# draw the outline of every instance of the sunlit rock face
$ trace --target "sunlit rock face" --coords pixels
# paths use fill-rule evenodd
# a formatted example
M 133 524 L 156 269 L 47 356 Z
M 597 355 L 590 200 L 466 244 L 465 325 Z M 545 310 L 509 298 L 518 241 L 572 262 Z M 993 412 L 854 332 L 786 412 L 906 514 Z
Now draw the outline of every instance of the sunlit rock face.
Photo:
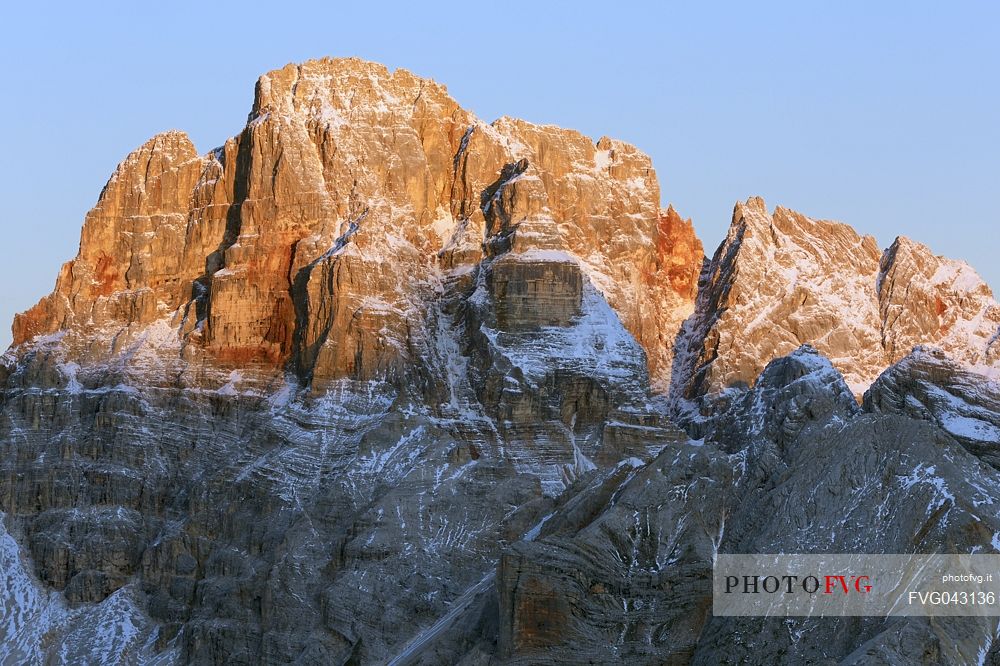
M 183 132 L 157 135 L 121 163 L 86 220 L 79 255 L 63 268 L 55 292 L 15 322 L 15 344 L 63 330 L 95 360 L 109 357 L 154 331 L 182 349 L 174 354 L 200 367 L 255 366 L 257 376 L 279 374 L 291 365 L 300 377 L 320 385 L 344 377 L 363 380 L 396 375 L 418 362 L 436 342 L 428 311 L 437 305 L 450 280 L 468 288 L 475 275 L 514 272 L 500 303 L 512 326 L 532 327 L 548 322 L 528 303 L 536 288 L 551 291 L 553 300 L 538 299 L 537 310 L 552 308 L 557 323 L 577 314 L 583 281 L 593 284 L 644 349 L 655 386 L 665 391 L 677 326 L 691 311 L 703 252 L 691 226 L 670 209 L 661 212 L 659 187 L 649 158 L 630 145 L 605 138 L 595 144 L 577 132 L 505 118 L 488 125 L 460 107 L 439 83 L 358 60 L 323 60 L 288 66 L 260 78 L 246 128 L 222 146 L 200 157 Z M 559 276 L 514 275 L 519 267 Z
M 62 268 L 54 292 L 14 321 L 15 344 L 0 360 L 0 663 L 409 664 L 749 663 L 860 662 L 873 654 L 938 654 L 943 662 L 960 663 L 992 649 L 996 628 L 975 623 L 747 621 L 711 617 L 711 566 L 718 552 L 1000 550 L 997 391 L 998 306 L 971 269 L 900 237 L 886 252 L 844 224 L 814 220 L 755 198 L 737 205 L 729 235 L 708 261 L 690 223 L 662 201 L 650 158 L 626 143 L 508 118 L 486 124 L 452 100 L 443 85 L 353 58 L 290 65 L 260 77 L 245 128 L 218 148 L 200 155 L 182 132 L 153 137 L 120 164 L 84 222 L 79 255 Z
M 988 287 L 966 263 L 934 255 L 927 247 L 900 236 L 886 251 L 880 251 L 873 236 L 862 236 L 846 224 L 812 219 L 781 206 L 769 214 L 763 200 L 755 197 L 736 205 L 728 234 L 703 272 L 697 312 L 685 325 L 678 342 L 672 389 L 675 398 L 689 400 L 749 385 L 771 359 L 787 354 L 802 344 L 810 344 L 830 359 L 859 398 L 885 368 L 905 356 L 917 344 L 934 344 L 975 371 L 995 378 L 1000 376 L 1000 309 Z
M 12 624 L 7 634 L 46 657 L 58 649 L 38 636 L 66 636 L 104 611 L 68 615 L 66 603 L 138 614 L 134 629 L 112 647 L 88 643 L 80 648 L 96 660 L 122 651 L 152 659 L 224 663 L 378 661 L 391 654 L 497 564 L 501 541 L 518 539 L 574 480 L 626 458 L 651 459 L 666 443 L 684 437 L 664 416 L 674 336 L 692 310 L 703 253 L 690 222 L 660 205 L 659 187 L 649 158 L 628 144 L 506 118 L 487 124 L 459 106 L 440 84 L 359 60 L 323 60 L 288 66 L 260 77 L 246 127 L 219 147 L 201 156 L 181 131 L 157 135 L 121 162 L 85 221 L 78 256 L 63 267 L 53 293 L 14 321 L 15 345 L 3 359 L 1 506 L 26 573 L 17 584 L 58 600 L 35 634 Z

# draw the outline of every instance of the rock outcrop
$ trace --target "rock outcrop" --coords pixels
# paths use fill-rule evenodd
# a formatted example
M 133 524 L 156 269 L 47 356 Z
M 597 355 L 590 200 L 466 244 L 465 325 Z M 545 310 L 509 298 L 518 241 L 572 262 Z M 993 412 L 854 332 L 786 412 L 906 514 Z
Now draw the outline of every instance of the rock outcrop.
M 1000 330 L 1000 309 L 990 290 L 967 264 L 933 255 L 926 247 L 900 236 L 887 251 L 880 252 L 874 238 L 861 235 L 842 223 L 815 220 L 780 206 L 769 215 L 762 199 L 752 198 L 736 205 L 728 235 L 702 273 L 697 312 L 686 324 L 678 343 L 672 390 L 676 399 L 691 399 L 749 385 L 771 359 L 785 355 L 802 344 L 810 344 L 827 356 L 844 376 L 855 395 L 860 396 L 884 369 L 902 358 L 917 344 L 932 344 L 945 348 L 950 355 L 986 375 L 1000 376 L 997 341 Z
M 62 269 L 54 293 L 15 321 L 15 346 L 4 358 L 0 439 L 8 451 L 0 465 L 0 508 L 22 547 L 28 580 L 97 615 L 119 599 L 131 599 L 142 618 L 122 649 L 136 655 L 201 663 L 378 662 L 405 648 L 413 633 L 431 626 L 468 587 L 496 568 L 500 541 L 521 538 L 555 497 L 580 478 L 627 458 L 646 460 L 685 435 L 664 417 L 673 338 L 692 309 L 703 254 L 690 222 L 660 205 L 659 187 L 649 158 L 628 144 L 506 118 L 488 125 L 463 109 L 432 81 L 358 60 L 321 60 L 286 67 L 261 77 L 246 127 L 222 146 L 201 157 L 179 131 L 157 136 L 121 162 L 85 223 L 79 255 Z M 70 630 L 42 620 L 21 642 Z M 52 641 L 31 647 L 41 659 L 51 657 Z M 104 659 L 111 652 L 91 644 L 90 659 Z
M 864 404 L 867 411 L 900 414 L 935 423 L 979 458 L 1000 469 L 1000 384 L 984 380 L 982 376 L 950 358 L 940 349 L 918 346 L 909 355 L 882 374 L 865 394 Z
M 997 374 L 998 309 L 989 290 L 968 267 L 902 238 L 885 252 L 844 224 L 819 221 L 753 199 L 737 206 L 730 234 L 709 262 L 689 220 L 661 204 L 651 160 L 628 144 L 504 117 L 488 125 L 461 107 L 435 82 L 359 60 L 320 60 L 286 67 L 261 77 L 246 126 L 222 146 L 201 156 L 179 131 L 158 135 L 122 161 L 85 221 L 78 256 L 62 268 L 54 292 L 14 322 L 15 344 L 0 360 L 0 663 L 474 664 L 907 662 L 919 654 L 944 663 L 964 663 L 1000 645 L 995 623 L 955 621 L 713 618 L 711 614 L 711 567 L 719 552 L 992 552 L 1000 549 L 1000 390 L 983 375 Z
M 457 105 L 441 84 L 356 60 L 323 60 L 288 66 L 261 77 L 246 129 L 219 148 L 199 157 L 184 133 L 170 132 L 153 138 L 121 163 L 85 222 L 79 255 L 63 268 L 55 292 L 14 322 L 15 344 L 65 330 L 94 358 L 109 357 L 153 329 L 176 340 L 184 359 L 280 374 L 290 363 L 301 377 L 318 384 L 344 377 L 365 380 L 401 372 L 435 343 L 427 312 L 448 280 L 476 270 L 502 277 L 504 318 L 516 326 L 534 327 L 573 316 L 584 279 L 595 285 L 644 348 L 655 386 L 666 389 L 672 355 L 671 337 L 691 310 L 703 252 L 691 226 L 670 209 L 661 212 L 659 187 L 649 158 L 628 145 L 605 137 L 595 144 L 577 132 L 505 118 L 488 125 Z M 551 291 L 554 300 L 537 302 L 547 315 L 518 310 L 517 301 L 539 289 Z
M 995 641 L 996 623 L 988 618 L 951 618 L 935 622 L 919 618 L 760 618 L 712 617 L 712 564 L 716 553 L 897 553 L 998 551 L 1000 476 L 931 421 L 861 410 L 839 372 L 813 348 L 804 347 L 770 363 L 745 394 L 716 415 L 716 428 L 697 441 L 669 444 L 651 464 L 633 468 L 627 463 L 601 474 L 551 515 L 535 539 L 514 544 L 501 561 L 497 585 L 499 598 L 498 651 L 507 664 L 624 663 L 693 664 L 910 663 L 929 653 L 940 663 L 974 663 Z

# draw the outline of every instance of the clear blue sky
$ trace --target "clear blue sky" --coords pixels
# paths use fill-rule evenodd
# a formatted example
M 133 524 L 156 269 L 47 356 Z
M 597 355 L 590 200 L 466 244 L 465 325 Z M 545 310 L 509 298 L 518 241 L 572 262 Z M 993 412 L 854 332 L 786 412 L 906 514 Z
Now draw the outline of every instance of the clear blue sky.
M 1000 47 L 1000 2 L 912 2 L 636 3 L 620 1 L 595 3 L 272 2 L 210 3 L 73 3 L 7 3 L 0 32 L 0 55 L 5 66 L 0 121 L 0 225 L 0 345 L 7 347 L 11 317 L 51 290 L 60 264 L 76 253 L 83 217 L 119 160 L 153 134 L 171 128 L 185 129 L 203 153 L 239 131 L 247 116 L 257 75 L 290 62 L 321 56 L 360 56 L 437 79 L 464 105 L 488 121 L 503 114 L 575 128 L 595 137 L 606 134 L 632 142 L 653 156 L 666 202 L 692 217 L 710 255 L 724 234 L 734 201 L 756 194 L 813 216 L 843 220 L 887 245 L 899 233 L 927 243 L 939 253 L 969 260 L 994 287 L 1000 287 Z

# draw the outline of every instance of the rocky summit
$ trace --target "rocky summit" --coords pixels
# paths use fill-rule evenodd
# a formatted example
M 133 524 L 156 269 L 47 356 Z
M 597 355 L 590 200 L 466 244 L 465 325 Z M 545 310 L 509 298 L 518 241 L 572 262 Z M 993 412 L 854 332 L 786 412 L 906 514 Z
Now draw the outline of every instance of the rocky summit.
M 260 77 L 245 127 L 219 147 L 200 155 L 182 131 L 154 136 L 120 163 L 84 221 L 79 253 L 60 270 L 54 291 L 13 321 L 14 343 L 0 361 L 0 663 L 231 664 L 442 664 L 1000 663 L 996 621 L 972 618 L 713 618 L 711 568 L 718 553 L 1000 553 L 1000 307 L 973 269 L 901 236 L 886 250 L 842 223 L 816 220 L 756 198 L 737 204 L 728 236 L 708 260 L 689 220 L 665 208 L 651 159 L 627 143 L 505 117 L 488 124 L 460 106 L 440 83 L 353 58 L 288 65 Z

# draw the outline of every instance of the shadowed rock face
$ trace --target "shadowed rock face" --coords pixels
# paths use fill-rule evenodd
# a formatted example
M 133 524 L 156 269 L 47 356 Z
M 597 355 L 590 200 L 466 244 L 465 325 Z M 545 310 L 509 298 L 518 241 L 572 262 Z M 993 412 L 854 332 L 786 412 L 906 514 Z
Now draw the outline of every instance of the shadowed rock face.
M 720 410 L 702 441 L 670 443 L 651 464 L 601 472 L 547 520 L 537 540 L 515 544 L 502 558 L 498 578 L 500 655 L 509 663 L 538 664 L 607 663 L 665 663 L 684 664 L 913 663 L 930 654 L 930 663 L 973 663 L 994 641 L 997 623 L 986 618 L 951 618 L 946 620 L 857 618 L 712 618 L 711 567 L 715 553 L 836 552 L 903 553 L 938 552 L 996 552 L 999 527 L 1000 475 L 930 421 L 861 411 L 840 374 L 812 348 L 803 348 L 768 365 L 751 390 Z
M 935 423 L 975 455 L 996 468 L 1000 468 L 1000 387 L 996 382 L 988 381 L 951 359 L 940 349 L 919 346 L 909 355 L 881 375 L 864 396 L 865 409 L 877 413 L 901 414 Z
M 497 320 L 501 330 L 537 329 L 543 326 L 566 326 L 581 313 L 583 278 L 577 263 L 570 261 L 548 261 L 506 257 L 493 263 L 488 276 L 488 287 L 495 303 Z
M 122 161 L 85 221 L 79 255 L 62 269 L 54 292 L 14 322 L 15 344 L 0 361 L 0 663 L 273 664 L 700 663 L 905 662 L 916 654 L 958 664 L 989 648 L 996 629 L 976 622 L 750 620 L 711 618 L 710 577 L 717 552 L 988 552 L 1000 545 L 997 390 L 983 375 L 996 371 L 997 311 L 989 290 L 969 269 L 902 238 L 884 253 L 844 224 L 816 221 L 756 199 L 738 205 L 730 235 L 708 263 L 690 222 L 664 209 L 650 159 L 628 144 L 503 117 L 488 125 L 460 107 L 438 83 L 358 60 L 320 60 L 286 67 L 261 77 L 246 127 L 222 146 L 200 157 L 182 132 L 160 134 Z M 917 350 L 887 370 L 915 343 L 937 343 L 945 351 Z M 860 408 L 855 397 L 877 377 Z

